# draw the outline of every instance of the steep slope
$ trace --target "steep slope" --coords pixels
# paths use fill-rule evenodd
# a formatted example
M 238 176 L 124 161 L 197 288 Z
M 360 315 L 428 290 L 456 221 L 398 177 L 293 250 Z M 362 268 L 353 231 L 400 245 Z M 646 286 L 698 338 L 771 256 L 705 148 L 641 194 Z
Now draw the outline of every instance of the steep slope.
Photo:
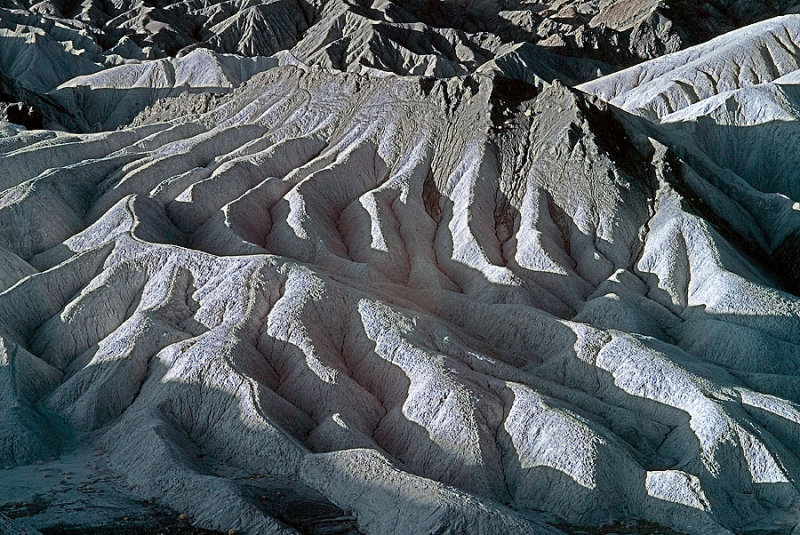
M 613 104 L 632 112 L 651 118 L 659 118 L 721 93 L 772 81 L 799 69 L 800 50 L 798 46 L 800 27 L 800 14 L 772 19 L 722 36 L 704 44 L 642 64 L 584 84 L 580 89 L 600 96 Z
M 281 63 L 304 63 L 337 70 L 442 77 L 481 73 L 497 73 L 535 84 L 558 78 L 570 85 L 590 80 L 624 66 L 670 53 L 743 24 L 796 10 L 793 2 L 750 0 L 716 5 L 644 0 L 613 2 L 594 0 L 533 4 L 516 0 L 468 2 L 451 1 L 423 2 L 404 0 L 385 1 L 219 0 L 85 2 L 8 0 L 0 4 L 0 102 L 20 101 L 38 111 L 47 126 L 83 131 L 121 126 L 130 114 L 130 96 L 118 113 L 103 104 L 101 117 L 86 117 L 79 97 L 51 100 L 48 93 L 65 82 L 68 87 L 87 83 L 85 76 L 118 66 L 156 77 L 151 80 L 140 79 L 133 87 L 150 86 L 165 90 L 149 96 L 140 91 L 134 112 L 155 99 L 176 94 L 182 90 L 167 90 L 159 76 L 165 65 L 199 47 L 221 54 L 237 54 L 240 72 L 252 70 L 247 57 L 260 63 L 277 54 Z M 218 62 L 213 54 L 204 56 L 206 69 L 217 70 Z M 100 75 L 106 84 L 121 71 Z M 113 85 L 115 89 L 125 89 L 125 83 Z M 117 116 L 106 123 L 106 113 Z
M 736 229 L 745 220 L 753 221 L 759 230 L 748 235 L 748 242 L 767 255 L 776 275 L 797 291 L 800 278 L 794 260 L 800 242 L 796 216 L 800 196 L 796 146 L 800 108 L 797 91 L 800 51 L 797 44 L 800 18 L 792 16 L 778 18 L 743 29 L 682 52 L 670 55 L 580 86 L 582 90 L 596 94 L 627 110 L 656 122 L 657 127 L 640 120 L 638 125 L 701 169 L 703 185 L 697 192 L 718 218 Z M 719 191 L 738 205 L 732 210 L 729 204 L 716 202 L 705 193 L 709 188 Z
M 281 64 L 302 64 L 289 54 L 284 53 L 269 57 L 242 58 L 234 55 L 214 53 L 206 49 L 196 49 L 181 57 L 146 61 L 109 68 L 97 73 L 75 77 L 53 89 L 48 96 L 65 110 L 70 110 L 70 127 L 84 131 L 110 130 L 126 125 L 142 110 L 160 99 L 187 93 L 215 95 L 226 93 L 254 75 Z
M 252 4 L 237 2 L 183 2 L 175 4 L 84 4 L 79 12 L 76 7 L 41 4 L 0 9 L 0 45 L 0 101 L 21 101 L 41 115 L 46 126 L 82 132 L 120 127 L 145 106 L 160 98 L 190 91 L 231 89 L 255 73 L 278 64 L 305 64 L 319 68 L 384 75 L 388 73 L 442 77 L 481 72 L 497 72 L 538 84 L 558 78 L 574 84 L 597 76 L 612 69 L 595 61 L 559 56 L 525 41 L 509 42 L 490 32 L 469 33 L 456 28 L 438 27 L 414 20 L 401 6 L 392 4 L 369 7 L 341 0 L 314 5 L 288 0 Z M 214 81 L 181 79 L 181 68 Z M 120 90 L 130 94 L 118 102 Z M 220 83 L 220 87 L 204 86 L 211 81 Z M 80 89 L 91 84 L 94 90 Z

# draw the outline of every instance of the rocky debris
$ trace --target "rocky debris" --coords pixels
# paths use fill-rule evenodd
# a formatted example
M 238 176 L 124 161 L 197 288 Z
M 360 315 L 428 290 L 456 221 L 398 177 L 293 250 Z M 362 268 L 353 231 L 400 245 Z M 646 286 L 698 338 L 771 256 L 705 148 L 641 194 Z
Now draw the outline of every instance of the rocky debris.
M 680 0 L 628 0 L 620 2 L 601 0 L 562 0 L 557 2 L 539 4 L 538 14 L 542 18 L 530 28 L 542 39 L 539 43 L 553 48 L 556 52 L 583 57 L 591 57 L 618 66 L 628 66 L 704 42 L 743 26 L 778 16 L 798 12 L 800 6 L 793 0 L 768 1 L 760 0 L 746 0 L 731 2 L 713 0 L 704 2 Z M 521 15 L 524 20 L 526 3 L 520 2 Z M 510 11 L 518 20 L 520 11 Z
M 200 94 L 205 97 L 227 93 L 255 74 L 282 64 L 303 65 L 289 54 L 281 54 L 271 57 L 244 58 L 228 54 L 220 54 L 204 49 L 196 49 L 180 57 L 126 64 L 106 69 L 98 73 L 75 77 L 52 90 L 49 94 L 51 98 L 64 108 L 70 110 L 78 130 L 93 131 L 114 129 L 128 124 L 139 111 L 161 99 L 186 93 Z

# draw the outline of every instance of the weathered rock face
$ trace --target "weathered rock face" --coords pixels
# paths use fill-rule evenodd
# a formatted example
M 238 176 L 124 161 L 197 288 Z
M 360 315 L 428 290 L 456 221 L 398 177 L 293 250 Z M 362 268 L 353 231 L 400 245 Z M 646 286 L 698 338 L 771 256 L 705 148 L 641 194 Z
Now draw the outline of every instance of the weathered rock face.
M 792 293 L 800 223 L 792 146 L 798 116 L 793 81 L 800 64 L 795 16 L 779 18 L 574 88 L 557 80 L 572 67 L 595 65 L 477 31 L 478 13 L 496 13 L 482 22 L 500 28 L 509 15 L 492 3 L 324 3 L 271 2 L 254 8 L 231 4 L 17 6 L 5 12 L 28 19 L 0 36 L 48 66 L 52 77 L 38 78 L 0 48 L 0 66 L 10 88 L 35 98 L 44 120 L 73 130 L 38 130 L 0 121 L 0 464 L 0 506 L 7 529 L 106 525 L 171 507 L 204 528 L 247 533 L 557 533 L 623 522 L 689 533 L 788 532 L 798 524 L 800 461 L 800 300 Z M 193 18 L 210 19 L 188 36 L 217 50 L 194 49 L 159 59 L 156 49 Z M 645 7 L 598 3 L 606 27 L 639 17 Z M 91 47 L 116 27 L 133 33 L 116 48 Z M 275 21 L 293 20 L 295 34 L 262 31 Z M 587 6 L 550 5 L 564 17 Z M 139 44 L 146 31 L 154 43 L 147 54 Z M 87 27 L 109 29 L 86 38 Z
M 149 1 L 82 2 L 9 0 L 0 2 L 0 71 L 15 80 L 19 99 L 24 88 L 42 94 L 77 76 L 91 74 L 111 66 L 184 55 L 198 46 L 222 54 L 256 57 L 288 52 L 300 61 L 340 70 L 365 72 L 378 71 L 439 77 L 470 74 L 478 70 L 508 69 L 511 64 L 530 68 L 538 76 L 578 82 L 706 40 L 740 26 L 797 10 L 796 2 L 756 0 L 702 3 L 680 1 L 628 0 L 621 2 L 598 0 L 534 3 L 518 0 L 466 2 L 453 0 L 424 1 L 404 0 L 366 2 L 350 0 L 206 0 L 177 2 Z M 86 130 L 86 123 L 62 125 Z
M 537 36 L 541 38 L 540 44 L 549 46 L 560 53 L 595 58 L 617 66 L 627 66 L 706 41 L 740 27 L 773 17 L 798 12 L 799 4 L 793 0 L 773 1 L 755 0 L 698 2 L 683 0 L 628 0 L 624 1 L 594 0 L 583 1 L 565 0 L 560 2 L 541 4 L 539 13 L 542 17 L 535 26 Z

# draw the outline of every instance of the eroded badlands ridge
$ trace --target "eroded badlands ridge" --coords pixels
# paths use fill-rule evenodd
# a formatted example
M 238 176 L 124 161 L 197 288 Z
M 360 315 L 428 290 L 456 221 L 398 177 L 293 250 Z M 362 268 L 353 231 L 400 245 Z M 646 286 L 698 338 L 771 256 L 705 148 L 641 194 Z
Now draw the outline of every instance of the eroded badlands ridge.
M 157 506 L 186 513 L 199 527 L 253 533 L 332 532 L 395 533 L 556 533 L 626 521 L 651 522 L 687 533 L 790 532 L 798 523 L 800 460 L 800 300 L 794 295 L 799 221 L 792 147 L 798 110 L 792 83 L 800 60 L 798 18 L 790 15 L 583 85 L 580 92 L 552 79 L 562 59 L 536 48 L 549 63 L 517 63 L 437 78 L 389 74 L 389 67 L 341 72 L 287 52 L 249 59 L 200 49 L 175 57 L 92 67 L 41 88 L 23 87 L 24 71 L 2 71 L 47 117 L 84 134 L 0 124 L 0 460 L 4 463 L 2 509 L 20 529 L 117 521 Z M 73 476 L 40 478 L 49 469 Z

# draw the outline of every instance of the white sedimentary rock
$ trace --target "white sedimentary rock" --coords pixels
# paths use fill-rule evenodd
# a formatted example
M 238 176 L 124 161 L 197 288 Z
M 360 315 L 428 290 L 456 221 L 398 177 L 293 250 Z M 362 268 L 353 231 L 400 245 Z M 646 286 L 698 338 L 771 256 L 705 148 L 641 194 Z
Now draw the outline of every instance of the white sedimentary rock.
M 800 278 L 787 267 L 797 256 L 797 196 L 791 157 L 760 160 L 760 174 L 699 134 L 704 124 L 757 126 L 767 114 L 795 129 L 792 68 L 800 55 L 787 45 L 770 67 L 752 63 L 753 84 L 735 69 L 717 69 L 716 88 L 697 82 L 697 101 L 659 115 L 637 91 L 646 78 L 670 96 L 691 66 L 736 64 L 750 47 L 786 45 L 796 19 L 783 17 L 743 31 L 726 44 L 715 41 L 581 86 L 621 105 L 637 102 L 628 112 L 548 78 L 542 62 L 526 83 L 503 76 L 504 62 L 466 49 L 466 31 L 423 26 L 420 41 L 456 51 L 394 56 L 385 29 L 372 27 L 371 40 L 336 49 L 346 25 L 368 25 L 364 15 L 331 2 L 324 41 L 303 37 L 290 55 L 251 59 L 197 49 L 174 59 L 141 59 L 61 82 L 46 98 L 104 128 L 94 133 L 0 128 L 0 292 L 0 463 L 13 467 L 0 475 L 0 503 L 14 505 L 46 492 L 31 471 L 91 457 L 109 471 L 102 492 L 127 512 L 149 497 L 207 528 L 254 533 L 309 531 L 317 519 L 343 531 L 371 533 L 551 533 L 638 519 L 690 533 L 726 534 L 761 528 L 788 531 L 798 522 L 800 463 L 800 299 L 790 292 Z M 14 521 L 22 528 L 52 527 L 57 520 L 97 525 L 97 516 L 52 506 Z M 69 482 L 62 489 L 75 504 L 90 498 Z M 415 66 L 399 76 L 390 70 L 411 57 Z M 79 103 L 83 94 L 107 88 L 115 92 Z M 418 28 L 391 10 L 409 34 Z M 144 89 L 148 105 L 133 102 Z M 444 78 L 405 76 L 416 71 Z

